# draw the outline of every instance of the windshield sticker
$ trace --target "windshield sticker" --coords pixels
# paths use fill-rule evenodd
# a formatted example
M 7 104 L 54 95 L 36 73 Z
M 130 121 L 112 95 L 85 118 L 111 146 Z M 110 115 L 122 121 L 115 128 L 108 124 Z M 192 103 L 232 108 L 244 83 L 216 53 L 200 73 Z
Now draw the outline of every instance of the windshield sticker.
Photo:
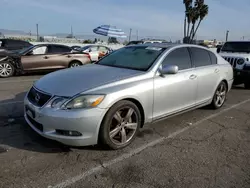
M 158 51 L 162 50 L 162 48 L 156 47 L 148 47 L 144 49 L 150 50 L 154 50 Z

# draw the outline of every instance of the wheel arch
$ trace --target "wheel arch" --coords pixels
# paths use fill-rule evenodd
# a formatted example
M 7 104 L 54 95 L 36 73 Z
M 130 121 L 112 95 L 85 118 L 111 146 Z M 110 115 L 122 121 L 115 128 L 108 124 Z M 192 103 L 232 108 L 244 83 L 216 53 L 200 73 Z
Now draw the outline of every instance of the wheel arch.
M 81 64 L 82 66 L 83 64 L 80 60 L 74 59 L 69 62 L 68 67 L 70 67 L 72 63 L 75 63 L 76 62 Z
M 143 107 L 140 101 L 134 97 L 128 97 L 124 98 L 121 98 L 115 101 L 111 104 L 110 104 L 108 109 L 105 113 L 101 122 L 101 125 L 105 117 L 108 112 L 112 107 L 113 106 L 119 102 L 122 101 L 129 101 L 135 104 L 138 108 L 140 112 L 142 121 L 140 127 L 141 128 L 142 128 L 145 122 L 145 112 Z
M 219 83 L 224 82 L 226 84 L 227 90 L 228 92 L 229 88 L 229 85 L 227 80 L 225 79 L 221 79 L 223 80 Z

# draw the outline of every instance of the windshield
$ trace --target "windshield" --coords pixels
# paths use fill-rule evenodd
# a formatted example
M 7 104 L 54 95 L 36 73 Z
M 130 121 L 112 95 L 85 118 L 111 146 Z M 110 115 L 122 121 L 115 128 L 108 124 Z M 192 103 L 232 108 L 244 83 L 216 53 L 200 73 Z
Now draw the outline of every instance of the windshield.
M 29 51 L 29 50 L 33 48 L 33 46 L 29 46 L 29 47 L 24 48 L 20 50 L 15 51 L 17 52 L 17 53 L 22 55 L 23 54 L 24 54 Z
M 221 51 L 228 52 L 245 52 L 249 53 L 250 51 L 250 42 L 226 42 L 222 48 Z
M 82 47 L 81 46 L 80 50 L 83 51 L 91 47 L 90 45 Z
M 137 70 L 145 71 L 149 69 L 153 63 L 166 48 L 153 47 L 143 46 L 128 46 L 130 47 L 125 47 L 115 51 L 109 55 L 100 60 L 97 64 L 115 67 L 132 69 Z

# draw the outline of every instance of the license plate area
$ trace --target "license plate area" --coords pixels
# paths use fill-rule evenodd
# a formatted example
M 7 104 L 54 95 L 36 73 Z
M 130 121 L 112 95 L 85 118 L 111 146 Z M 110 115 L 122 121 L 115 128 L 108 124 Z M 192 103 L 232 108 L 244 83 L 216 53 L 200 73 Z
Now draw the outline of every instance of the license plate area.
M 36 115 L 35 111 L 28 106 L 26 104 L 25 108 L 26 114 L 33 118 L 37 117 L 36 116 Z

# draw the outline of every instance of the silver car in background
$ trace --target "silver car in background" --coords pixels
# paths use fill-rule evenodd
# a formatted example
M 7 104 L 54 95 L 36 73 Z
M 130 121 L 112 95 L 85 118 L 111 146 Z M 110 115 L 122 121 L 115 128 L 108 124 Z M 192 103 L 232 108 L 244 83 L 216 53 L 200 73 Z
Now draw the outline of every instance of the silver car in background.
M 36 132 L 45 137 L 51 139 L 56 140 L 67 145 L 78 146 L 94 145 L 100 143 L 107 146 L 112 149 L 117 149 L 122 148 L 130 144 L 135 138 L 138 131 L 144 124 L 149 123 L 204 106 L 209 105 L 215 109 L 222 107 L 226 99 L 227 92 L 231 89 L 233 78 L 233 71 L 231 65 L 221 57 L 208 49 L 200 46 L 190 45 L 143 44 L 124 47 L 108 55 L 96 63 L 75 68 L 58 71 L 45 76 L 36 82 L 27 94 L 24 101 L 25 109 L 25 118 L 28 123 Z

